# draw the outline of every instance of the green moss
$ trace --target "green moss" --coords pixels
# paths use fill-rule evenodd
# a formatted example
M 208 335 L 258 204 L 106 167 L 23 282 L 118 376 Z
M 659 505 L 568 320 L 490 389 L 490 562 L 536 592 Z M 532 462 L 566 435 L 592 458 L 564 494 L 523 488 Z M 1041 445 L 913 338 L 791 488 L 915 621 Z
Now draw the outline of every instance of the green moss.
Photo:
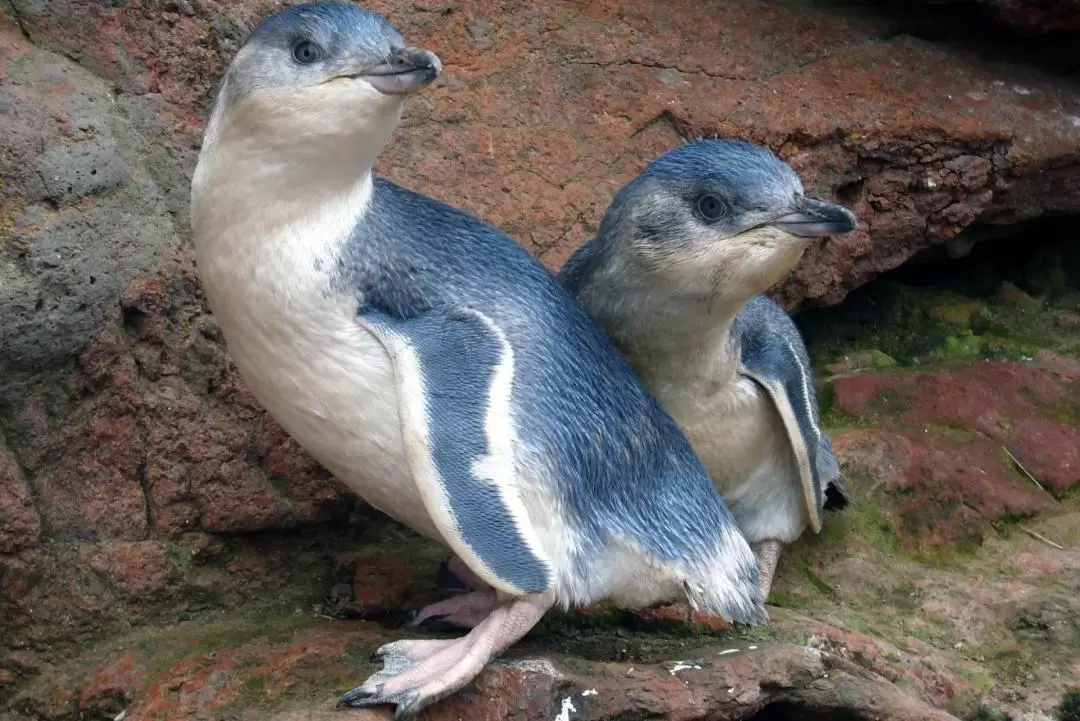
M 897 361 L 886 353 L 876 349 L 872 349 L 867 351 L 860 351 L 860 355 L 867 357 L 869 361 L 867 367 L 871 369 L 884 369 L 894 367 L 898 365 Z
M 986 706 L 981 705 L 964 717 L 964 721 L 1014 721 L 1014 717 L 1009 714 L 991 709 Z
M 974 335 L 970 330 L 961 335 L 945 337 L 945 343 L 933 352 L 938 356 L 944 358 L 979 358 L 985 350 L 985 343 L 983 338 Z
M 884 554 L 893 555 L 901 552 L 901 544 L 891 517 L 885 512 L 884 491 L 878 489 L 871 496 L 859 500 L 857 504 L 846 508 L 840 513 L 827 517 L 819 534 L 805 534 L 799 543 L 812 550 L 823 547 L 837 547 L 854 540 Z M 870 487 L 870 479 L 861 479 L 857 473 L 853 473 L 848 476 L 849 486 L 853 491 L 859 488 L 866 489 Z
M 930 308 L 929 313 L 931 318 L 946 324 L 966 328 L 970 328 L 974 316 L 979 313 L 985 313 L 986 307 L 984 301 L 964 299 L 958 297 L 954 303 L 947 305 L 941 305 Z
M 1080 689 L 1066 691 L 1055 712 L 1057 721 L 1080 721 Z
M 838 308 L 808 310 L 796 316 L 816 368 L 846 360 L 849 365 L 863 353 L 874 352 L 903 366 L 916 367 L 953 360 L 1030 358 L 1041 348 L 1067 354 L 1080 354 L 1080 329 L 1063 327 L 1055 321 L 1059 310 L 1070 307 L 1073 300 L 1080 307 L 1080 289 L 1063 287 L 1060 269 L 1045 263 L 1047 272 L 1028 285 L 1046 296 L 1036 299 L 1015 284 L 1002 281 L 986 268 L 969 268 L 953 277 L 942 277 L 939 285 L 914 284 L 908 281 L 881 279 L 856 291 Z M 856 368 L 874 367 L 875 362 L 854 361 Z
M 551 652 L 576 656 L 590 660 L 650 663 L 673 658 L 683 654 L 687 649 L 715 643 L 720 639 L 738 638 L 738 633 L 730 631 L 712 631 L 699 626 L 676 620 L 644 621 L 626 612 L 611 611 L 591 614 L 549 612 L 518 646 L 526 652 Z
M 802 606 L 799 600 L 791 595 L 775 589 L 775 586 L 770 592 L 768 600 L 769 604 L 781 608 L 798 608 Z
M 434 572 L 449 553 L 445 547 L 422 536 L 401 525 L 387 521 L 373 523 L 366 531 L 355 551 L 359 557 L 382 556 L 394 556 L 402 558 L 410 569 Z
M 990 675 L 983 671 L 975 671 L 964 668 L 956 668 L 955 671 L 961 676 L 977 686 L 982 693 L 990 690 L 996 686 L 996 682 Z
M 835 600 L 837 596 L 836 591 L 828 584 L 823 581 L 809 566 L 804 566 L 804 572 L 806 577 L 817 591 L 823 595 Z
M 820 422 L 823 429 L 827 431 L 835 431 L 867 425 L 867 419 L 841 411 L 831 409 L 822 413 L 820 417 Z
M 891 587 L 879 587 L 878 595 L 881 600 L 900 612 L 911 613 L 917 612 L 920 606 L 919 601 L 920 593 L 918 588 L 913 582 L 907 581 Z
M 216 652 L 220 649 L 236 647 L 257 640 L 272 644 L 285 643 L 291 640 L 297 632 L 326 622 L 308 615 L 282 616 L 252 609 L 253 613 L 238 617 L 233 616 L 223 617 L 218 614 L 201 614 L 194 619 L 162 629 L 152 628 L 145 629 L 123 639 L 122 646 L 141 650 L 147 659 L 147 669 L 152 676 L 164 671 L 182 659 Z

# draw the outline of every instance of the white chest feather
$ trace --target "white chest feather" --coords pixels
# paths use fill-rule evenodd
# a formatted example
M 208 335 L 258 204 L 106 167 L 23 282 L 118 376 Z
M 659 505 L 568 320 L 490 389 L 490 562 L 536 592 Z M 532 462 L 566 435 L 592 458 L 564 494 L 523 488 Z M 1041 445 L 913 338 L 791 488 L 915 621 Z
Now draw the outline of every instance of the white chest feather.
M 426 535 L 439 539 L 405 465 L 392 364 L 381 343 L 355 321 L 356 299 L 333 290 L 328 272 L 334 268 L 341 247 L 365 206 L 370 193 L 370 179 L 354 193 L 305 216 L 303 222 L 274 225 L 253 217 L 248 224 L 208 225 L 209 217 L 196 231 L 199 273 L 210 305 L 226 339 L 229 351 L 250 390 L 283 427 L 330 471 L 377 508 Z
M 767 393 L 753 380 L 736 374 L 726 382 L 711 380 L 695 382 L 686 379 L 716 377 L 716 373 L 703 369 L 698 373 L 682 367 L 679 372 L 666 378 L 656 374 L 645 376 L 650 389 L 682 428 L 738 522 L 749 543 L 770 538 L 789 543 L 801 534 L 807 524 L 803 492 L 790 443 L 781 417 Z

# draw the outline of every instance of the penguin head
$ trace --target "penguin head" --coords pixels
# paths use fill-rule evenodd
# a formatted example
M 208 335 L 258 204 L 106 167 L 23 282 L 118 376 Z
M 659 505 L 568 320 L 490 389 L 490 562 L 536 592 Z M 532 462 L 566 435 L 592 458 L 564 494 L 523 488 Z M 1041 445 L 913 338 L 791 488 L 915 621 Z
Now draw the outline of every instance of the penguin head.
M 598 239 L 609 260 L 618 258 L 617 267 L 637 275 L 640 282 L 651 280 L 674 292 L 731 300 L 740 303 L 778 282 L 795 266 L 807 246 L 817 237 L 846 232 L 856 228 L 857 218 L 842 206 L 805 196 L 801 181 L 793 169 L 770 150 L 748 142 L 731 140 L 702 140 L 678 147 L 657 158 L 637 177 L 619 191 L 603 219 Z
M 430 84 L 441 72 L 440 58 L 430 51 L 407 46 L 397 29 L 378 14 L 344 2 L 298 4 L 269 17 L 252 31 L 232 61 L 219 90 L 212 115 L 233 128 L 247 142 L 260 147 L 307 147 L 314 153 L 347 154 L 348 145 L 358 143 L 382 149 L 399 122 L 404 98 Z

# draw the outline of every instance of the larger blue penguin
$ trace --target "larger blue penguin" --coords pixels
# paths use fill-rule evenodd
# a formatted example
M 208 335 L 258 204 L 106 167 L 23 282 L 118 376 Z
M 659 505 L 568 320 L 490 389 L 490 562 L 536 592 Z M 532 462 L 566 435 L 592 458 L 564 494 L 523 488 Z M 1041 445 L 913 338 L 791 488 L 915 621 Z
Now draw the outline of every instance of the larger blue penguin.
M 738 623 L 766 622 L 753 554 L 687 440 L 574 297 L 515 241 L 475 217 L 372 174 L 373 165 L 397 126 L 405 97 L 430 84 L 442 71 L 437 55 L 408 46 L 385 18 L 347 3 L 299 4 L 268 18 L 251 33 L 230 64 L 217 93 L 192 183 L 191 208 L 197 266 L 209 304 L 244 381 L 264 406 L 312 455 L 375 508 L 450 548 L 487 587 L 469 601 L 483 612 L 471 631 L 460 639 L 398 641 L 378 649 L 384 668 L 341 698 L 348 705 L 396 704 L 396 719 L 409 715 L 468 684 L 490 660 L 526 634 L 551 606 L 572 607 L 609 599 L 630 609 L 677 598 Z

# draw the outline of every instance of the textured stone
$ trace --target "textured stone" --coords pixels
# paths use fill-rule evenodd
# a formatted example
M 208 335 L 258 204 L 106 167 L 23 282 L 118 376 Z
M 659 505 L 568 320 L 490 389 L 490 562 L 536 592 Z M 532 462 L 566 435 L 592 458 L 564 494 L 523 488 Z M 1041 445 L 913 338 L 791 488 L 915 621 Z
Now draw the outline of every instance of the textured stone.
M 173 573 L 173 568 L 159 543 L 151 541 L 139 542 L 107 542 L 94 547 L 84 549 L 83 557 L 88 566 L 99 573 L 106 575 L 111 583 L 120 590 L 144 600 L 150 600 L 154 594 L 165 589 Z
M 76 426 L 66 433 L 66 452 L 64 457 L 35 475 L 33 482 L 40 502 L 46 532 L 53 537 L 93 537 L 138 540 L 146 538 L 149 528 L 145 499 L 140 483 L 143 448 L 143 437 L 135 420 L 129 416 L 116 416 L 104 412 L 92 415 L 85 425 Z
M 1080 3 L 1075 0 L 980 0 L 991 8 L 1002 22 L 1009 24 L 1029 35 L 1037 35 L 1055 32 L 1080 30 Z
M 405 126 L 381 162 L 387 174 L 497 222 L 554 267 L 593 230 L 614 189 L 638 171 L 643 161 L 689 136 L 727 134 L 753 138 L 776 148 L 800 170 L 813 193 L 842 196 L 863 219 L 859 231 L 814 248 L 779 291 L 786 304 L 838 302 L 850 288 L 898 265 L 922 247 L 952 238 L 977 218 L 1005 224 L 1050 211 L 1076 212 L 1078 167 L 1071 153 L 1080 103 L 1066 84 L 907 36 L 882 41 L 892 25 L 886 16 L 846 16 L 825 8 L 757 2 L 724 4 L 723 10 L 687 2 L 672 7 L 607 0 L 581 8 L 470 0 L 447 10 L 388 0 L 372 4 L 399 25 L 412 42 L 429 45 L 443 56 L 447 77 L 407 109 Z M 131 93 L 161 98 L 160 116 L 178 148 L 194 149 L 212 84 L 251 23 L 275 6 L 263 0 L 200 2 L 193 16 L 145 2 L 119 6 L 76 0 L 45 3 L 16 0 L 22 23 L 35 42 L 72 54 Z M 431 152 L 432 133 L 439 137 L 439 151 Z
M 777 147 L 803 174 L 812 193 L 842 196 L 864 219 L 859 231 L 815 249 L 778 292 L 786 303 L 838 301 L 848 289 L 901 262 L 927 243 L 942 242 L 987 213 L 1002 222 L 1073 208 L 1076 196 L 1072 96 L 1052 81 L 909 38 L 878 42 L 885 20 L 845 17 L 833 11 L 755 3 L 726 5 L 723 17 L 689 2 L 677 12 L 605 1 L 581 10 L 560 6 L 510 8 L 477 0 L 445 12 L 389 2 L 374 5 L 398 22 L 412 41 L 433 46 L 446 60 L 447 78 L 408 107 L 405 126 L 381 165 L 388 174 L 500 223 L 552 267 L 592 231 L 614 188 L 682 135 L 734 133 Z M 64 379 L 66 399 L 50 387 L 18 397 L 11 444 L 33 479 L 48 534 L 139 540 L 154 531 L 173 536 L 197 529 L 235 533 L 289 527 L 341 511 L 350 495 L 266 419 L 229 364 L 213 319 L 207 316 L 189 260 L 163 260 L 184 228 L 185 171 L 190 170 L 212 85 L 247 29 L 272 4 L 204 2 L 192 6 L 15 0 L 19 27 L 36 45 L 62 51 L 123 89 L 119 103 L 109 102 L 110 86 L 67 61 L 28 44 L 14 23 L 2 21 L 4 90 L 16 132 L 3 145 L 16 184 L 5 185 L 5 248 L 26 247 L 33 273 L 21 272 L 15 305 L 33 302 L 26 283 L 53 283 L 55 273 L 75 273 L 63 283 L 88 321 L 59 308 L 54 315 L 69 326 L 42 325 L 29 310 L 4 315 L 42 331 L 3 356 L 25 367 L 82 353 L 82 366 Z M 77 256 L 97 270 L 84 273 L 68 262 L 53 263 L 55 214 L 105 240 Z M 1072 461 L 1059 459 L 1042 469 L 1064 484 Z M 1027 446 L 1047 437 L 1047 429 L 1029 428 Z M 127 247 L 128 223 L 139 232 L 135 253 Z M 162 155 L 156 140 L 165 140 L 178 159 Z M 438 133 L 440 152 L 430 152 L 431 133 Z M 845 103 L 834 101 L 837 87 L 845 87 Z M 678 46 L 656 39 L 679 36 Z M 988 99 L 968 98 L 973 87 Z
M 81 710 L 100 709 L 113 710 L 116 714 L 130 701 L 133 690 L 145 680 L 146 672 L 143 655 L 137 651 L 128 651 L 111 658 L 95 666 L 87 675 L 79 691 L 78 705 Z
M 632 665 L 560 658 L 548 659 L 516 654 L 491 666 L 469 687 L 424 712 L 428 721 L 549 721 L 553 718 L 598 721 L 645 717 L 673 721 L 722 721 L 748 718 L 772 704 L 785 704 L 804 713 L 845 713 L 845 718 L 908 721 L 947 721 L 955 717 L 929 707 L 837 655 L 810 647 L 782 644 L 739 648 L 735 653 L 719 648 L 699 648 L 683 661 Z M 285 643 L 256 638 L 236 645 L 214 644 L 211 653 L 189 653 L 156 673 L 146 671 L 153 658 L 128 650 L 97 665 L 86 676 L 67 679 L 78 691 L 53 694 L 50 685 L 39 685 L 38 695 L 21 698 L 19 704 L 46 719 L 60 717 L 77 705 L 82 713 L 127 711 L 127 718 L 170 720 L 196 718 L 285 719 L 383 721 L 392 717 L 388 709 L 338 710 L 332 707 L 339 692 L 355 682 L 360 673 L 349 651 L 376 641 L 364 625 L 326 624 L 295 634 Z M 297 684 L 315 682 L 319 691 L 314 694 L 296 688 Z
M 886 507 L 893 516 L 895 529 L 905 547 L 910 550 L 927 551 L 957 545 L 965 548 L 980 544 L 994 522 L 1007 518 L 1022 517 L 1053 507 L 1053 499 L 1010 470 L 998 444 L 971 434 L 927 435 L 918 431 L 858 430 L 835 435 L 834 448 L 846 471 L 872 480 L 875 487 L 882 487 L 892 498 Z
M 181 188 L 162 189 L 149 166 L 156 156 L 149 144 L 157 140 L 145 103 L 115 95 L 108 82 L 54 54 L 28 47 L 13 36 L 12 25 L 1 19 L 0 67 L 0 122 L 5 130 L 0 150 L 0 302 L 0 372 L 9 378 L 13 371 L 40 373 L 69 360 L 118 317 L 115 300 L 128 280 L 153 271 L 161 261 L 179 247 L 167 195 Z M 0 398 L 16 390 L 9 382 L 0 391 Z
M 2 436 L 0 436 L 0 553 L 12 553 L 19 550 L 37 546 L 40 533 L 40 520 L 32 502 L 27 484 L 19 469 L 15 458 L 6 448 Z
M 1007 361 L 980 363 L 960 370 L 929 373 L 890 372 L 857 374 L 834 379 L 833 409 L 870 419 L 888 417 L 914 427 L 924 427 L 928 424 L 947 424 L 977 431 L 995 442 L 995 447 L 1007 446 L 1027 469 L 1051 489 L 1062 490 L 1080 484 L 1080 430 L 1075 423 L 1050 420 L 1080 406 L 1080 384 L 1069 373 L 1069 365 L 1044 355 L 1038 364 Z

